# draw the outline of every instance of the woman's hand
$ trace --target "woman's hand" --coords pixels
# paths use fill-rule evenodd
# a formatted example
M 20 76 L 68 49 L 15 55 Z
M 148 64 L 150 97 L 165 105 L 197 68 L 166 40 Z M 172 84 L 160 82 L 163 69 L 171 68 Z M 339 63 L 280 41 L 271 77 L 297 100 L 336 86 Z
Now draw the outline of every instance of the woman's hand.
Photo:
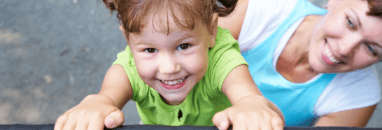
M 103 95 L 97 94 L 95 95 L 90 95 L 86 97 L 76 106 L 72 108 L 59 117 L 56 122 L 54 129 L 57 130 L 103 130 L 105 125 L 108 128 L 114 128 L 122 124 L 124 120 L 124 116 L 121 110 L 115 107 L 113 99 Z
M 213 120 L 214 125 L 220 129 L 228 129 L 229 125 L 233 125 L 233 130 L 247 130 L 245 129 L 252 130 L 283 130 L 285 123 L 283 117 L 281 113 L 276 106 L 275 108 L 273 104 L 262 96 L 252 95 L 254 96 L 247 96 L 242 98 L 233 106 L 215 114 Z

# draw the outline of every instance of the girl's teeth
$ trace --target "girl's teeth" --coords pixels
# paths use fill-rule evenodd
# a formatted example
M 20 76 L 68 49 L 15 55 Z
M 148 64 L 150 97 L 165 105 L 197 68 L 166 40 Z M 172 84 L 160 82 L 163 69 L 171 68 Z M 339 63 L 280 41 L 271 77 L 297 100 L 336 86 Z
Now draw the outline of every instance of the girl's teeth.
M 162 83 L 170 85 L 174 85 L 179 84 L 183 82 L 184 82 L 185 78 L 181 78 L 181 79 L 170 81 L 166 81 L 160 80 Z

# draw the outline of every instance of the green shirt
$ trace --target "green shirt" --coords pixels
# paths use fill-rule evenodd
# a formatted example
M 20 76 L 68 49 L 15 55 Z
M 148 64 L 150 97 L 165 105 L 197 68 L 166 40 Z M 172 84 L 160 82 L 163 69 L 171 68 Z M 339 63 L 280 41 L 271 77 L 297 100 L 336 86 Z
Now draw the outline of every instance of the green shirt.
M 186 98 L 181 104 L 174 106 L 166 104 L 161 98 L 158 92 L 150 87 L 141 80 L 137 72 L 132 54 L 128 45 L 125 50 L 117 55 L 117 60 L 112 64 L 118 64 L 123 66 L 129 78 L 133 91 L 133 96 L 132 100 L 136 101 L 137 109 L 142 121 L 144 124 L 165 125 L 177 126 L 184 125 L 213 126 L 212 119 L 214 114 L 227 108 L 232 106 L 227 97 L 222 93 L 221 88 L 224 80 L 231 70 L 242 64 L 248 65 L 247 64 L 242 56 L 241 57 L 239 46 L 237 42 L 230 33 L 229 30 L 218 27 L 216 42 L 215 46 L 210 49 L 208 53 L 209 59 L 209 63 L 208 68 L 204 76 L 189 93 Z

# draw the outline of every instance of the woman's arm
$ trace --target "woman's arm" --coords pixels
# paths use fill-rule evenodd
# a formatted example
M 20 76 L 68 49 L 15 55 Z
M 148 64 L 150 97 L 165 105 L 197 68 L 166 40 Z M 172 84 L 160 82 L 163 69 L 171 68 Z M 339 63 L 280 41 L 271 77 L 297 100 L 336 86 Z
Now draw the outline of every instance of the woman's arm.
M 237 41 L 241 30 L 247 9 L 248 4 L 248 0 L 238 0 L 237 4 L 233 12 L 232 12 L 228 15 L 224 17 L 219 17 L 218 20 L 218 26 L 222 27 L 223 28 L 229 29 L 233 37 L 234 37 Z
M 337 74 L 337 78 L 333 79 L 323 92 L 317 102 L 315 108 L 315 113 L 320 117 L 314 125 L 317 126 L 349 126 L 364 127 L 367 123 L 372 115 L 376 107 L 376 104 L 380 101 L 381 97 L 381 91 L 379 82 L 378 71 L 375 65 L 359 70 L 346 73 L 341 73 Z
M 355 127 L 365 127 L 367 123 L 372 115 L 376 107 L 376 105 L 371 106 L 362 108 L 347 110 L 333 113 L 320 117 L 320 118 L 316 123 L 314 126 L 336 126 Z
M 276 105 L 271 102 L 264 97 L 262 95 L 253 80 L 246 65 L 239 65 L 231 71 L 225 79 L 222 86 L 222 91 L 229 99 L 233 106 L 222 111 L 218 113 L 213 117 L 213 121 L 216 126 L 222 129 L 227 129 L 229 124 L 233 124 L 233 129 L 251 129 L 255 130 L 260 129 L 275 129 L 282 130 L 285 123 L 281 112 Z

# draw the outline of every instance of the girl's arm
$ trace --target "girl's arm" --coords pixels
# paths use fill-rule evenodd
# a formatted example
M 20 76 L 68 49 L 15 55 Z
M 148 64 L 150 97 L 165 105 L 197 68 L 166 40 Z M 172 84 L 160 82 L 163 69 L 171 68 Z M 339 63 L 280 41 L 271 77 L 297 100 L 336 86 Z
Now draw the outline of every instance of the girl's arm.
M 314 126 L 335 126 L 354 127 L 365 127 L 367 123 L 372 115 L 376 107 L 376 105 L 371 106 L 362 108 L 348 110 L 332 113 L 326 115 L 319 118 L 319 119 Z
M 126 73 L 124 69 L 121 65 L 114 65 L 109 68 L 106 74 L 99 94 L 90 95 L 86 97 L 76 106 L 72 108 L 59 117 L 56 122 L 54 130 L 65 130 L 70 129 L 83 130 L 90 129 L 99 130 L 103 130 L 105 126 L 109 128 L 114 128 L 122 124 L 124 120 L 123 114 L 121 110 L 122 108 L 128 101 L 132 99 L 133 93 L 129 80 Z
M 239 65 L 230 72 L 223 83 L 222 87 L 222 91 L 229 99 L 233 106 L 222 111 L 216 114 L 213 118 L 213 123 L 221 129 L 227 129 L 229 124 L 233 124 L 233 129 L 251 129 L 255 130 L 260 129 L 273 129 L 282 130 L 284 126 L 284 121 L 283 116 L 281 112 L 278 107 L 264 97 L 262 95 L 253 80 L 246 65 Z
M 233 12 L 232 12 L 228 15 L 224 17 L 219 17 L 218 20 L 218 26 L 228 29 L 231 33 L 233 37 L 234 37 L 237 41 L 241 30 L 247 9 L 248 4 L 248 0 L 238 0 L 237 4 Z
M 133 91 L 128 77 L 124 69 L 121 65 L 112 65 L 107 72 L 104 79 L 101 90 L 100 90 L 99 94 L 107 96 L 111 98 L 114 102 L 116 107 L 120 109 L 122 109 L 125 104 L 130 100 L 132 99 L 133 95 Z

